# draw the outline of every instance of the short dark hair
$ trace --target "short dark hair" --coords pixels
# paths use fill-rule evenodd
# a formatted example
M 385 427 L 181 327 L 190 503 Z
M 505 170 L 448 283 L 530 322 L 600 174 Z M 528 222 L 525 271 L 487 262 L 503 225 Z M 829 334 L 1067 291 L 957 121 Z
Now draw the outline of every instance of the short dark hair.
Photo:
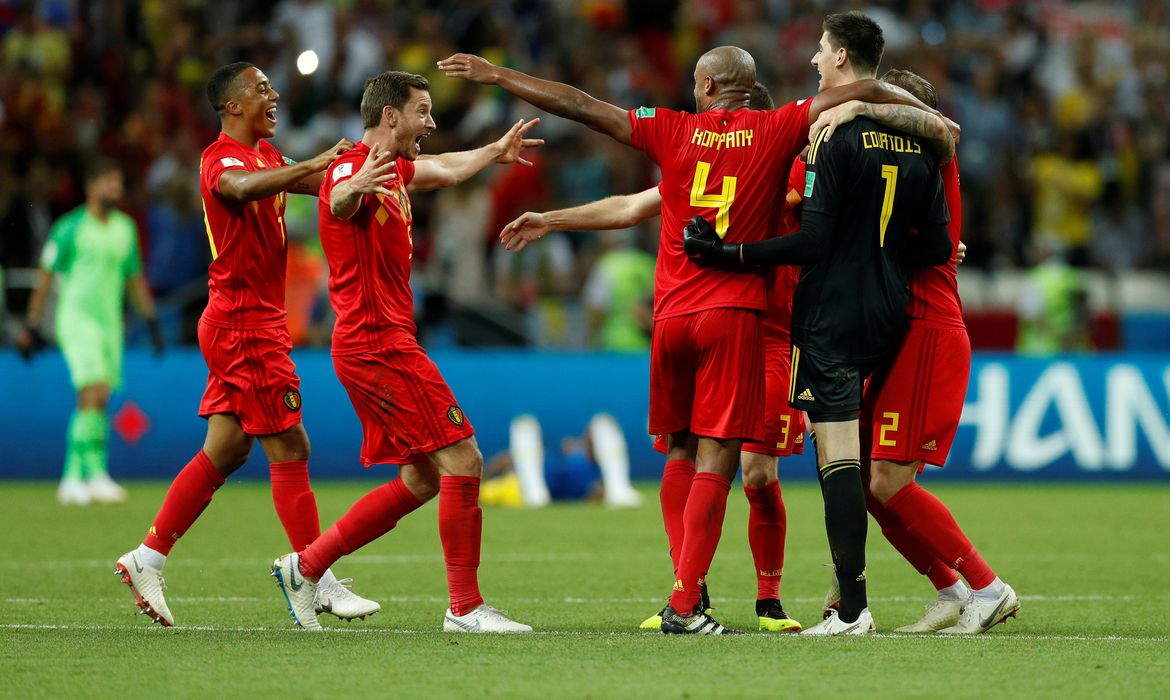
M 88 185 L 96 180 L 109 173 L 114 172 L 122 173 L 122 169 L 118 162 L 110 158 L 103 156 L 96 156 L 86 161 L 83 166 L 83 184 Z
M 759 82 L 756 82 L 751 90 L 748 105 L 749 108 L 755 110 L 771 110 L 775 109 L 775 105 L 768 88 Z
M 881 77 L 882 81 L 903 89 L 910 93 L 932 109 L 937 109 L 938 98 L 936 89 L 930 82 L 910 70 L 890 69 Z
M 881 27 L 873 19 L 857 11 L 827 15 L 823 23 L 823 31 L 828 32 L 830 44 L 835 49 L 845 48 L 858 73 L 875 74 L 884 52 L 884 37 Z
M 412 88 L 420 90 L 429 90 L 429 83 L 425 77 L 401 71 L 387 71 L 366 81 L 360 107 L 363 129 L 372 129 L 380 124 L 383 107 L 388 106 L 401 110 L 410 98 Z
M 206 95 L 211 105 L 218 113 L 222 112 L 232 92 L 234 86 L 241 73 L 250 68 L 255 68 L 253 63 L 240 61 L 222 66 L 215 70 L 208 80 L 206 87 Z

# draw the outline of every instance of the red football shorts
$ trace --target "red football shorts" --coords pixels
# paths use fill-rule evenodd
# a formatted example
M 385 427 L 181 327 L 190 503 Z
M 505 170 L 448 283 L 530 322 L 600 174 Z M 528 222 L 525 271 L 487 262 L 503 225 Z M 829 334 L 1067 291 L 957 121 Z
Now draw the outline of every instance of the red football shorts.
M 249 330 L 229 330 L 199 322 L 198 338 L 201 351 L 209 370 L 207 385 L 199 409 L 199 415 L 205 418 L 215 414 L 231 414 L 236 417 L 245 433 L 251 435 L 267 435 L 279 433 L 301 423 L 301 408 L 300 381 L 290 356 L 292 344 L 286 327 Z
M 473 435 L 474 431 L 435 364 L 415 342 L 374 353 L 334 356 L 333 363 L 337 375 L 349 396 L 363 427 L 363 441 L 360 458 L 363 465 L 384 464 L 411 464 L 426 461 L 427 455 Z
M 742 309 L 713 309 L 656 321 L 652 335 L 649 422 L 649 433 L 657 435 L 687 430 L 699 436 L 723 439 L 743 439 L 757 442 L 763 438 L 764 389 L 763 374 L 763 355 L 760 312 Z
M 912 320 L 902 343 L 890 364 L 877 368 L 867 385 L 863 396 L 862 429 L 871 439 L 870 458 L 902 462 L 920 461 L 939 466 L 944 465 L 956 432 L 964 404 L 971 363 L 971 348 L 966 330 L 931 327 L 917 324 Z
M 790 344 L 783 338 L 772 338 L 765 329 L 764 349 L 765 390 L 764 441 L 759 443 L 745 443 L 742 449 L 746 452 L 771 456 L 782 457 L 803 453 L 805 434 L 804 412 L 790 406 L 788 400 L 791 364 Z

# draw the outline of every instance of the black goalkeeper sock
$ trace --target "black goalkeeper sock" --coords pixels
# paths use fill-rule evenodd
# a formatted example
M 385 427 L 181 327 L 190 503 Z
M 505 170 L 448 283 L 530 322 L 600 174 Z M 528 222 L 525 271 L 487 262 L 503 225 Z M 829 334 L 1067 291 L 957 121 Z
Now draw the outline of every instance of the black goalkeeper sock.
M 865 549 L 867 533 L 867 514 L 863 487 L 861 481 L 859 459 L 829 461 L 819 472 L 825 509 L 826 530 L 841 594 L 839 617 L 843 622 L 854 622 L 867 604 L 865 573 Z

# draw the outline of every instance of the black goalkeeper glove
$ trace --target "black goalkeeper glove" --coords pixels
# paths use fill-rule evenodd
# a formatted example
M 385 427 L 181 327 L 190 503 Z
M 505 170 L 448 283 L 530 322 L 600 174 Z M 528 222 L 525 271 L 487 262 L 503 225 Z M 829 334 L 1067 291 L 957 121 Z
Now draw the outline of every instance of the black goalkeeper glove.
M 684 250 L 691 259 L 702 265 L 716 265 L 728 267 L 738 267 L 742 265 L 739 244 L 726 244 L 722 242 L 715 230 L 707 220 L 701 216 L 697 215 L 684 227 Z
M 145 320 L 149 333 L 154 355 L 160 357 L 164 354 L 165 344 L 160 324 L 157 318 L 149 318 Z

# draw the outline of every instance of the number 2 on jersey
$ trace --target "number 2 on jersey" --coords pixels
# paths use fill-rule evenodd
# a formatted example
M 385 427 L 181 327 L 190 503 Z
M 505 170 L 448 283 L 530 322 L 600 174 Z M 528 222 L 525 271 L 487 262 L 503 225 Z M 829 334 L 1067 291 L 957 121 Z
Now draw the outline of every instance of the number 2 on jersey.
M 898 173 L 898 165 L 882 165 L 881 170 L 881 175 L 885 183 L 884 193 L 880 217 L 879 232 L 879 247 L 884 247 L 884 240 L 893 209 Z
M 711 166 L 708 162 L 699 161 L 696 165 L 696 169 L 690 196 L 690 205 L 696 207 L 717 207 L 716 223 L 715 228 L 720 239 L 725 238 L 729 224 L 729 210 L 735 197 L 737 177 L 723 176 L 721 193 L 711 195 L 706 192 L 708 185 L 708 179 Z

